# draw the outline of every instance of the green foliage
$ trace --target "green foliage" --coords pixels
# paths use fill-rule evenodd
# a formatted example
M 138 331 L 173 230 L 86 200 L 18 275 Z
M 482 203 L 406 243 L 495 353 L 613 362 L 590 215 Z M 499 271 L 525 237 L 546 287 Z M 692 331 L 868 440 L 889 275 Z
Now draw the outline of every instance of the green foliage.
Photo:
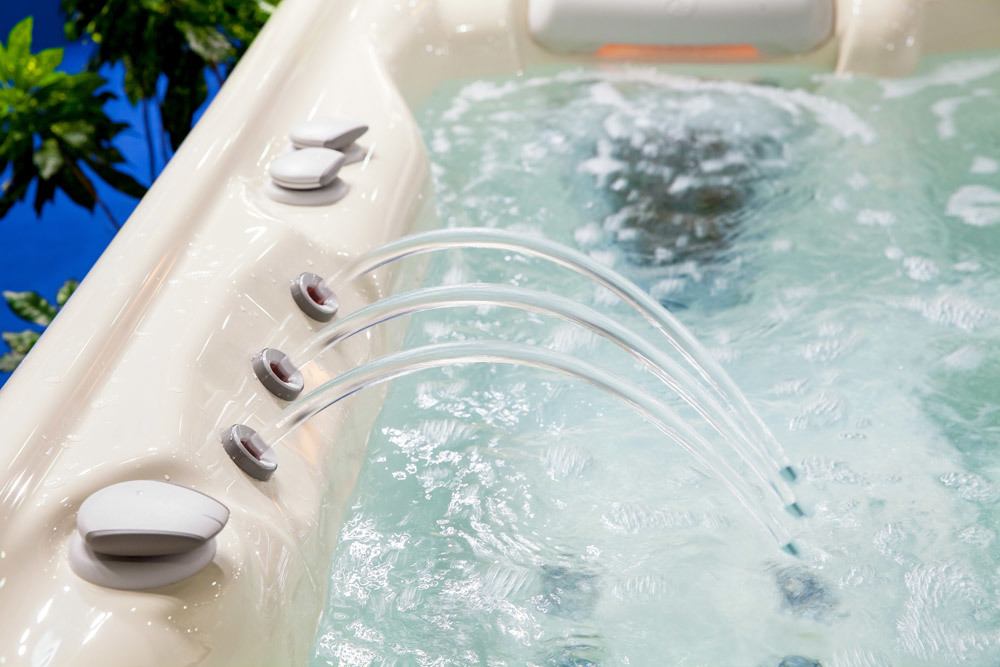
M 58 312 L 65 304 L 78 286 L 78 281 L 68 279 L 59 289 L 56 296 L 56 305 L 52 304 L 36 292 L 22 292 L 4 291 L 3 297 L 11 311 L 21 319 L 29 323 L 46 328 L 53 320 Z M 18 332 L 4 332 L 0 335 L 10 350 L 0 357 L 0 372 L 12 372 L 34 346 L 40 336 L 39 331 L 29 329 Z
M 12 373 L 38 340 L 40 336 L 38 332 L 31 330 L 25 330 L 20 332 L 4 332 L 0 335 L 11 350 L 0 357 L 0 372 Z
M 50 325 L 58 310 L 38 293 L 28 291 L 22 292 L 4 291 L 3 296 L 10 310 L 22 320 L 44 327 Z
M 36 53 L 31 52 L 32 20 L 29 16 L 12 29 L 5 45 L 0 44 L 0 174 L 10 173 L 0 193 L 0 218 L 16 203 L 25 198 L 31 185 L 37 184 L 33 203 L 36 214 L 61 190 L 78 204 L 90 210 L 100 204 L 113 223 L 117 223 L 100 201 L 88 170 L 115 188 L 133 197 L 141 197 L 146 189 L 119 167 L 125 159 L 111 143 L 127 125 L 114 122 L 105 114 L 103 107 L 113 94 L 101 90 L 106 81 L 94 72 L 71 74 L 56 70 L 62 60 L 62 49 L 49 49 Z
M 60 308 L 65 305 L 77 288 L 79 284 L 76 280 L 71 279 L 64 282 L 64 283 L 57 292 L 56 301 L 58 307 Z
M 163 126 L 176 150 L 192 125 L 194 113 L 207 97 L 206 69 L 219 75 L 219 67 L 230 67 L 247 48 L 275 7 L 262 0 L 61 0 L 68 19 L 66 27 L 68 37 L 76 39 L 88 34 L 97 46 L 94 65 L 122 62 L 126 68 L 125 91 L 132 104 L 145 100 L 155 100 L 159 106 Z M 156 86 L 162 75 L 167 81 L 161 98 Z

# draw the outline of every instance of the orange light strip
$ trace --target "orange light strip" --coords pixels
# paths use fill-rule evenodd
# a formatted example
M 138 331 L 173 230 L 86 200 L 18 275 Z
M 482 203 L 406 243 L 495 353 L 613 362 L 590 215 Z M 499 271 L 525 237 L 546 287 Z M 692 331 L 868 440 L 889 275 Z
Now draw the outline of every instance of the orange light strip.
M 595 53 L 598 58 L 630 60 L 649 60 L 675 62 L 742 62 L 759 60 L 761 55 L 757 48 L 748 44 L 722 45 L 669 46 L 655 45 L 608 44 L 599 48 Z

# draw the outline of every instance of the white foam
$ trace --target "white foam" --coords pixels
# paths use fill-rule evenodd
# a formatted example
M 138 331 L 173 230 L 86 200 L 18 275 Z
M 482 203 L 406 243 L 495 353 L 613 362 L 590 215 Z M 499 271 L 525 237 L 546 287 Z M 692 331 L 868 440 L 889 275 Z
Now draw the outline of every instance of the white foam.
M 628 102 L 616 88 L 607 81 L 593 84 L 590 89 L 591 100 L 600 104 L 626 109 L 629 107 Z
M 503 97 L 513 92 L 518 87 L 516 81 L 509 81 L 501 83 L 483 80 L 470 83 L 464 87 L 460 93 L 460 96 L 471 101 L 484 101 Z
M 603 237 L 603 233 L 599 225 L 595 223 L 589 223 L 574 230 L 574 237 L 577 244 L 584 249 L 599 244 Z
M 919 660 L 931 664 L 959 664 L 969 662 L 976 656 L 989 651 L 994 655 L 999 638 L 993 634 L 977 632 L 963 624 L 960 619 L 973 610 L 988 608 L 990 598 L 979 580 L 962 564 L 950 560 L 914 566 L 905 576 L 906 585 L 910 593 L 897 622 L 897 629 L 903 649 Z
M 698 185 L 695 179 L 686 175 L 678 175 L 670 185 L 668 190 L 669 194 L 675 195 L 680 194 Z
M 617 254 L 612 250 L 595 250 L 588 253 L 591 259 L 607 267 L 613 267 L 617 260 Z
M 889 246 L 884 250 L 884 254 L 886 258 L 892 261 L 898 261 L 904 257 L 904 254 L 902 249 L 896 246 Z
M 978 524 L 974 524 L 963 529 L 957 534 L 958 539 L 963 543 L 982 548 L 986 548 L 992 544 L 996 537 L 995 532 Z
M 444 131 L 440 128 L 436 128 L 434 131 L 430 147 L 433 152 L 439 154 L 444 153 L 450 150 L 451 144 Z
M 777 109 L 796 117 L 806 111 L 813 115 L 817 121 L 836 131 L 845 138 L 858 140 L 865 145 L 873 143 L 877 136 L 874 129 L 844 104 L 800 89 L 790 90 L 731 81 L 707 81 L 692 77 L 667 74 L 652 68 L 643 67 L 601 72 L 601 77 L 607 81 L 641 82 L 662 86 L 680 92 L 722 93 L 737 96 L 749 96 L 768 101 Z M 561 73 L 544 81 L 578 82 L 593 80 L 594 74 L 585 70 L 574 70 Z M 611 86 L 598 88 L 597 94 L 599 100 L 617 107 L 620 93 Z M 704 103 L 698 103 L 704 109 Z
M 452 265 L 447 271 L 442 278 L 442 284 L 447 285 L 456 285 L 461 284 L 467 281 L 467 275 L 464 267 L 459 265 Z
M 977 174 L 993 174 L 1000 171 L 1000 163 L 991 158 L 983 156 L 976 156 L 970 168 L 970 173 Z
M 977 329 L 987 322 L 995 319 L 995 314 L 962 294 L 948 293 L 943 293 L 929 300 L 916 297 L 905 300 L 902 305 L 908 309 L 918 312 L 926 319 L 937 324 L 956 328 L 963 331 L 972 331 Z
M 975 473 L 959 472 L 952 472 L 940 476 L 939 480 L 944 486 L 955 490 L 962 499 L 971 502 L 992 503 L 1000 499 L 1000 492 L 989 480 Z
M 682 291 L 686 285 L 687 281 L 681 278 L 668 278 L 655 283 L 649 290 L 651 296 L 656 299 L 659 300 Z
M 887 80 L 882 82 L 883 95 L 887 98 L 897 98 L 912 95 L 928 88 L 940 86 L 954 86 L 963 85 L 984 78 L 1000 71 L 1000 58 L 989 58 L 958 61 L 945 64 L 924 75 L 897 80 Z
M 949 199 L 947 206 L 947 214 L 952 217 L 957 217 L 967 224 L 980 227 L 989 226 L 1000 223 L 1000 192 L 990 187 L 979 185 L 967 185 L 960 188 Z
M 619 229 L 616 234 L 616 239 L 620 242 L 633 241 L 637 239 L 639 235 L 639 229 L 632 227 Z
M 973 273 L 978 271 L 982 268 L 980 263 L 975 260 L 967 260 L 956 263 L 953 267 L 954 270 L 965 273 Z
M 590 330 L 567 323 L 563 323 L 553 327 L 551 334 L 551 349 L 567 353 L 578 352 L 594 347 L 598 339 Z
M 855 172 L 849 176 L 846 182 L 848 186 L 855 190 L 862 190 L 869 184 L 869 180 L 865 175 L 858 172 Z
M 874 226 L 887 227 L 893 225 L 896 221 L 895 215 L 889 211 L 868 209 L 864 209 L 859 212 L 856 219 L 859 224 L 867 226 Z
M 596 177 L 598 186 L 604 186 L 610 177 L 626 168 L 627 165 L 623 162 L 612 157 L 613 150 L 609 141 L 605 140 L 599 140 L 596 147 L 597 151 L 597 155 L 581 163 L 578 167 L 578 171 L 590 174 Z
M 746 165 L 748 163 L 747 156 L 739 151 L 731 150 L 719 159 L 707 159 L 701 162 L 701 170 L 705 173 L 713 173 L 724 170 L 729 167 Z
M 675 253 L 670 249 L 663 247 L 657 247 L 654 251 L 654 260 L 658 263 L 664 263 L 673 260 Z
M 908 277 L 913 280 L 919 282 L 927 282 L 933 280 L 939 273 L 938 266 L 932 260 L 921 257 L 908 257 L 903 260 L 903 266 Z
M 954 138 L 957 134 L 954 116 L 960 106 L 969 100 L 965 97 L 955 97 L 953 98 L 947 98 L 937 101 L 932 105 L 931 110 L 938 118 L 937 132 L 940 139 L 949 139 Z
M 623 170 L 626 165 L 621 161 L 605 156 L 598 155 L 581 163 L 578 168 L 579 171 L 593 175 L 597 177 L 599 186 L 603 184 L 609 176 Z
M 984 358 L 984 354 L 979 348 L 970 345 L 966 345 L 954 351 L 942 359 L 942 364 L 946 367 L 955 370 L 973 370 L 981 365 Z
M 442 114 L 443 118 L 452 122 L 458 121 L 473 104 L 471 103 L 500 98 L 513 92 L 518 89 L 518 82 L 510 81 L 501 83 L 483 80 L 467 83 L 453 100 L 449 109 Z

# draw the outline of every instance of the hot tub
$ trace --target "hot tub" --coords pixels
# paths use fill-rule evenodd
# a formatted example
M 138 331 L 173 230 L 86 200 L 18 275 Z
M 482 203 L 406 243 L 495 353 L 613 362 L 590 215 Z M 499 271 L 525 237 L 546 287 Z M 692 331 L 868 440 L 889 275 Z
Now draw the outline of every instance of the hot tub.
M 616 72 L 631 66 L 629 82 L 697 86 L 705 80 L 739 82 L 763 100 L 772 77 L 844 74 L 907 77 L 927 55 L 1000 48 L 1000 6 L 988 0 L 759 3 L 764 18 L 747 16 L 741 3 L 691 0 L 650 12 L 647 4 L 522 0 L 475 3 L 445 0 L 422 2 L 285 0 L 203 118 L 71 301 L 0 394 L 3 476 L 0 533 L 0 665 L 271 665 L 379 662 L 365 650 L 316 653 L 314 645 L 330 582 L 329 567 L 386 392 L 378 387 L 314 417 L 281 444 L 279 470 L 264 482 L 243 474 L 220 443 L 220 434 L 236 422 L 266 432 L 287 406 L 258 383 L 249 358 L 263 348 L 302 350 L 324 324 L 304 316 L 289 297 L 288 282 L 304 271 L 331 276 L 357 256 L 409 233 L 441 227 L 428 153 L 414 110 L 433 108 L 434 92 L 454 80 L 530 80 L 572 70 Z M 89 495 L 114 483 L 138 479 L 163 481 L 196 489 L 224 503 L 231 513 L 210 565 L 177 584 L 140 591 L 117 590 L 84 581 L 71 569 L 68 556 L 79 507 Z M 328 116 L 356 119 L 371 128 L 359 140 L 362 160 L 340 168 L 344 196 L 333 203 L 277 201 L 269 194 L 268 165 L 289 150 L 289 132 L 299 121 Z M 985 634 L 964 637 L 977 651 L 937 651 L 964 641 L 944 623 L 916 626 L 909 664 L 949 664 L 997 657 L 1000 647 Z M 401 344 L 401 331 L 375 329 L 332 355 L 319 356 L 300 370 L 311 388 Z M 788 605 L 821 601 L 811 620 L 867 610 L 834 605 L 776 551 L 770 568 Z M 909 310 L 977 331 L 995 321 L 995 311 L 919 296 L 901 297 Z M 401 276 L 391 264 L 336 292 L 341 312 L 350 313 L 388 293 Z M 988 58 L 964 69 L 934 70 L 884 84 L 888 96 L 950 77 L 971 82 L 992 72 Z M 956 200 L 951 216 L 988 230 L 997 205 L 985 183 Z M 820 624 L 810 630 L 832 664 L 896 664 L 883 655 L 837 650 L 843 638 Z M 861 145 L 879 135 L 861 115 L 854 126 L 818 95 L 795 103 L 832 121 Z M 936 269 L 900 248 L 901 242 L 886 245 L 903 274 L 933 280 Z M 813 360 L 836 358 L 844 341 L 831 323 L 806 350 Z M 789 431 L 823 423 L 840 408 L 828 392 Z M 981 483 L 951 475 L 943 481 L 979 502 L 990 502 L 988 472 Z M 836 465 L 806 461 L 806 477 L 865 480 Z M 544 571 L 556 590 L 588 581 L 555 566 Z M 875 208 L 857 218 L 863 228 L 890 227 L 894 220 Z M 906 603 L 918 618 L 943 591 L 933 590 Z M 821 494 L 805 491 L 813 515 L 831 511 Z M 976 171 L 987 177 L 996 170 L 986 146 Z M 974 367 L 975 350 L 952 358 L 952 368 Z M 675 283 L 657 283 L 661 300 L 670 308 Z M 945 103 L 938 115 L 946 135 L 955 110 Z M 889 551 L 901 529 L 889 524 L 881 538 Z M 594 664 L 558 651 L 538 658 Z M 841 580 L 878 578 L 878 571 L 859 569 Z M 805 640 L 800 637 L 774 653 L 792 655 Z M 856 159 L 849 149 L 829 161 Z M 598 161 L 587 177 L 606 175 Z M 575 240 L 587 250 L 588 229 Z M 794 382 L 776 391 L 798 392 Z M 724 82 L 714 92 L 733 94 Z M 918 568 L 910 577 L 934 576 Z

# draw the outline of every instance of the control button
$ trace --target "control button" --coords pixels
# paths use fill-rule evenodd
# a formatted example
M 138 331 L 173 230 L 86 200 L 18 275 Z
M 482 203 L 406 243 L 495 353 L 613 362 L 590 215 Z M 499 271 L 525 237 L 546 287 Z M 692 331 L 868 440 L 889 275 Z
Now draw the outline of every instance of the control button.
M 346 149 L 367 132 L 368 126 L 355 121 L 327 118 L 302 122 L 294 127 L 290 132 L 289 137 L 296 148 L 320 147 L 339 150 Z
M 322 188 L 331 184 L 337 177 L 339 171 L 345 162 L 345 155 L 338 151 L 325 148 L 307 148 L 283 154 L 275 159 L 269 164 L 269 173 L 275 184 L 286 189 L 299 190 L 310 190 Z

